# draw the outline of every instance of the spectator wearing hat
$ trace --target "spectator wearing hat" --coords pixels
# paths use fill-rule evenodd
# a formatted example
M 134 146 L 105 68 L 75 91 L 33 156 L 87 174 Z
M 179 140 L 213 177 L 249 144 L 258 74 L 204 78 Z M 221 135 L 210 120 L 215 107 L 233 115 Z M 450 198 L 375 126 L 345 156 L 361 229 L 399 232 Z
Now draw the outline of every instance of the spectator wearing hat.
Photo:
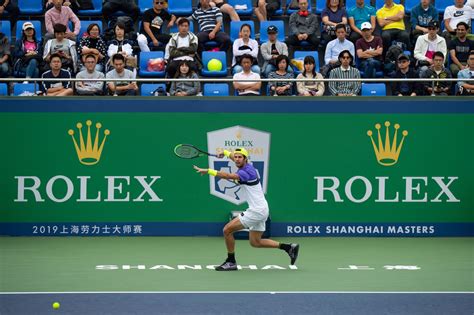
M 474 16 L 472 12 L 474 9 L 468 5 L 464 4 L 465 0 L 454 0 L 454 5 L 446 7 L 443 18 L 445 25 L 445 30 L 442 36 L 446 39 L 448 46 L 452 37 L 456 35 L 456 29 L 459 22 L 463 22 L 469 25 L 473 16 Z
M 351 66 L 353 62 L 353 56 L 349 50 L 345 50 L 340 53 L 338 57 L 340 66 L 332 70 L 329 74 L 329 79 L 360 79 L 360 73 L 358 69 Z M 329 90 L 332 96 L 355 96 L 359 94 L 361 87 L 361 82 L 357 81 L 329 81 Z
M 290 34 L 287 39 L 287 44 L 291 47 L 297 47 L 302 45 L 300 44 L 304 41 L 308 42 L 313 50 L 317 50 L 320 40 L 318 36 L 320 35 L 318 19 L 316 15 L 308 11 L 308 0 L 298 0 L 299 10 L 291 14 L 289 20 Z
M 356 0 L 356 5 L 353 7 L 348 9 L 347 13 L 348 17 L 348 21 L 352 31 L 349 37 L 351 42 L 356 43 L 358 39 L 362 38 L 362 30 L 361 28 L 362 24 L 367 22 L 371 24 L 372 28 L 372 32 L 375 28 L 376 24 L 376 12 L 374 7 L 370 6 L 370 1 L 368 1 L 368 4 L 365 4 L 364 0 Z
M 464 22 L 459 22 L 456 29 L 456 38 L 450 41 L 450 44 L 448 48 L 450 53 L 452 63 L 451 63 L 450 67 L 453 77 L 456 77 L 459 71 L 468 68 L 467 62 L 470 52 L 474 50 L 474 41 L 467 38 L 467 34 L 469 30 L 469 25 Z
M 67 6 L 63 6 L 63 0 L 53 0 L 54 7 L 49 10 L 45 13 L 45 17 L 46 31 L 45 40 L 54 39 L 54 28 L 53 28 L 55 24 L 62 24 L 66 26 L 65 38 L 76 41 L 78 35 L 80 31 L 81 24 L 79 19 L 74 13 L 71 8 Z M 69 22 L 72 22 L 74 26 L 73 32 L 69 27 Z
M 16 40 L 14 53 L 15 61 L 15 66 L 14 64 L 15 71 L 14 76 L 24 76 L 27 78 L 39 78 L 39 66 L 42 60 L 42 42 L 36 39 L 36 31 L 33 24 L 30 22 L 25 22 L 22 27 L 22 36 Z
M 359 60 L 359 70 L 364 72 L 363 78 L 375 78 L 376 74 L 376 71 L 380 71 L 382 66 L 383 43 L 381 38 L 373 35 L 372 26 L 369 22 L 365 22 L 361 24 L 362 34 L 363 37 L 356 41 L 356 50 L 357 56 Z
M 270 73 L 277 70 L 276 64 L 276 60 L 279 55 L 283 55 L 288 57 L 288 48 L 285 42 L 281 42 L 277 39 L 278 31 L 277 27 L 271 24 L 267 29 L 268 41 L 262 44 L 260 48 L 261 52 L 264 62 L 262 69 L 262 73 L 263 77 L 267 78 Z M 289 72 L 293 72 L 293 70 L 289 64 L 287 71 Z
M 413 96 L 422 95 L 421 83 L 404 80 L 407 79 L 419 78 L 418 74 L 414 70 L 410 65 L 410 60 L 408 56 L 404 54 L 400 54 L 397 59 L 398 66 L 394 76 L 394 78 L 399 79 L 404 79 L 400 81 L 392 82 L 391 87 L 392 95 L 397 96 Z
M 19 15 L 19 9 L 18 5 L 17 0 L 0 0 L 0 16 L 6 13 L 4 12 L 7 11 L 10 18 L 13 23 Z
M 426 71 L 429 67 L 433 65 L 433 57 L 436 52 L 442 52 L 443 56 L 447 56 L 447 48 L 445 39 L 437 34 L 439 30 L 439 21 L 431 21 L 428 25 L 428 33 L 424 35 L 418 37 L 415 47 L 414 52 L 414 56 L 417 62 L 416 66 L 422 71 Z
M 424 35 L 428 33 L 428 24 L 432 21 L 438 21 L 439 17 L 438 12 L 435 7 L 431 4 L 431 0 L 421 0 L 420 3 L 411 10 L 410 19 L 412 31 L 411 36 L 412 43 L 415 44 L 417 39 L 420 35 Z
M 397 41 L 405 44 L 406 48 L 410 47 L 409 34 L 406 30 L 404 20 L 405 10 L 403 5 L 394 3 L 393 0 L 385 0 L 384 6 L 376 12 L 376 15 L 378 23 L 382 29 L 381 37 L 383 41 L 384 51 L 387 51 L 390 46 L 392 45 L 392 41 Z
M 425 78 L 448 79 L 452 77 L 450 71 L 444 67 L 445 56 L 442 52 L 436 51 L 433 57 L 433 65 L 425 71 L 420 73 L 420 77 Z M 442 80 L 437 82 L 429 81 L 424 82 L 424 91 L 426 95 L 439 96 L 443 96 L 452 94 L 450 92 L 452 83 L 449 81 Z

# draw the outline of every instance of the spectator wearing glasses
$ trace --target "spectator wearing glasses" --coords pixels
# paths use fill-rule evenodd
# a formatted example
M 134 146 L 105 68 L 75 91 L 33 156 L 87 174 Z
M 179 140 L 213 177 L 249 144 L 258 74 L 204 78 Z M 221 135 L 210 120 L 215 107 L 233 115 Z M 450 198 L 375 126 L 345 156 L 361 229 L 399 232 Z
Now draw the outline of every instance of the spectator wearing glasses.
M 420 77 L 425 78 L 429 78 L 446 79 L 452 77 L 450 71 L 444 67 L 445 56 L 442 52 L 436 51 L 433 57 L 433 65 L 427 70 L 422 73 L 420 73 Z M 451 85 L 452 83 L 448 81 L 436 81 L 433 85 L 432 81 L 426 81 L 424 85 L 424 90 L 426 95 L 439 96 L 443 96 L 450 95 Z
M 49 96 L 68 96 L 73 95 L 73 91 L 72 86 L 70 81 L 43 81 L 40 87 L 44 95 Z M 70 79 L 71 75 L 69 71 L 62 69 L 62 57 L 58 54 L 54 54 L 50 56 L 50 70 L 43 73 L 42 78 L 46 78 L 51 79 L 51 78 L 60 79 Z
M 412 43 L 415 44 L 419 36 L 424 35 L 428 33 L 428 24 L 432 21 L 438 21 L 439 17 L 438 12 L 435 7 L 431 4 L 431 0 L 421 0 L 420 3 L 411 10 L 410 19 L 412 31 L 411 36 Z
M 381 38 L 372 34 L 372 25 L 368 22 L 364 22 L 361 27 L 362 31 L 363 37 L 356 42 L 356 49 L 357 55 L 359 59 L 359 70 L 364 70 L 364 78 L 376 78 L 376 72 L 381 70 L 382 66 L 383 43 Z
M 435 52 L 441 52 L 445 56 L 447 56 L 447 50 L 446 43 L 445 39 L 437 34 L 439 30 L 439 23 L 436 21 L 431 21 L 428 25 L 428 33 L 424 35 L 418 37 L 415 47 L 414 52 L 414 56 L 417 62 L 417 68 L 419 68 L 421 72 L 425 71 L 433 65 L 433 59 Z
M 84 56 L 84 63 L 85 69 L 78 73 L 76 76 L 77 79 L 101 79 L 105 78 L 104 73 L 97 71 L 96 66 L 96 55 L 91 54 Z M 77 95 L 103 95 L 104 89 L 104 81 L 76 81 L 75 87 Z
M 362 30 L 361 28 L 362 24 L 367 22 L 372 25 L 372 31 L 374 31 L 376 24 L 376 13 L 375 8 L 369 5 L 370 1 L 366 5 L 363 0 L 356 0 L 356 6 L 348 9 L 348 21 L 352 31 L 349 38 L 351 42 L 356 43 L 358 39 L 362 38 Z
M 405 11 L 404 6 L 400 4 L 396 4 L 391 0 L 385 0 L 384 6 L 376 12 L 376 15 L 378 23 L 382 29 L 381 36 L 383 41 L 384 51 L 387 51 L 390 46 L 392 45 L 392 41 L 397 41 L 405 44 L 407 50 L 410 46 L 409 33 L 405 29 L 405 25 L 404 21 Z
M 360 79 L 360 73 L 358 69 L 351 66 L 353 62 L 353 57 L 349 50 L 343 50 L 339 55 L 340 67 L 333 69 L 329 74 L 329 79 Z M 355 96 L 359 94 L 361 87 L 361 82 L 355 81 L 330 81 L 329 84 L 329 90 L 332 96 Z
M 142 20 L 142 24 L 140 34 L 137 39 L 140 49 L 145 52 L 152 50 L 157 50 L 160 46 L 163 50 L 171 37 L 169 34 L 164 34 L 163 30 L 166 20 L 167 22 L 167 29 L 171 28 L 174 24 L 176 20 L 176 16 L 170 14 L 165 8 L 167 4 L 165 0 L 153 0 L 153 8 L 146 10 L 143 15 Z
M 422 90 L 420 82 L 412 82 L 405 80 L 400 81 L 392 82 L 391 86 L 392 96 L 413 96 L 422 95 Z M 401 79 L 408 79 L 419 78 L 418 74 L 414 70 L 410 65 L 410 60 L 408 56 L 404 54 L 400 54 L 397 59 L 398 66 L 394 76 L 394 78 Z
M 458 78 L 469 79 L 473 79 L 474 77 L 474 51 L 470 51 L 469 55 L 467 63 L 468 63 L 468 67 L 458 72 Z M 474 82 L 472 81 L 458 81 L 459 90 L 459 94 L 462 95 L 469 95 L 473 96 L 474 94 Z
M 467 33 L 469 30 L 469 25 L 464 22 L 459 22 L 456 29 L 456 38 L 450 41 L 449 50 L 452 62 L 450 67 L 453 77 L 456 77 L 459 71 L 468 68 L 467 62 L 470 52 L 474 50 L 474 41 L 467 38 Z

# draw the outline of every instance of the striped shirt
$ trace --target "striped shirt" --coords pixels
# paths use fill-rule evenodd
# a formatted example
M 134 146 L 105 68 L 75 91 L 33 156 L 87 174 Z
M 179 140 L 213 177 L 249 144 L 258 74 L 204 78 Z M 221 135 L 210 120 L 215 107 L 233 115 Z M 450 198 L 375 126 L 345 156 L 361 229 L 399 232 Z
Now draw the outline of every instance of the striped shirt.
M 202 32 L 209 32 L 213 30 L 218 22 L 222 22 L 222 18 L 223 16 L 219 8 L 215 7 L 211 7 L 206 10 L 199 8 L 193 13 L 191 17 L 198 22 L 199 26 L 199 30 Z
M 330 81 L 329 84 L 329 88 L 331 95 L 346 94 L 353 94 L 357 95 L 360 91 L 361 87 L 361 82 L 353 82 L 345 81 L 341 82 L 335 81 Z M 342 66 L 334 69 L 330 72 L 329 79 L 346 79 L 355 78 L 360 79 L 360 73 L 358 69 L 353 67 L 348 68 L 343 70 Z
M 290 89 L 286 90 L 284 94 L 282 95 L 292 95 L 293 93 L 292 89 L 293 87 L 294 82 L 292 81 L 269 81 L 268 83 L 268 87 L 270 88 L 274 86 L 276 87 L 280 87 L 288 85 L 290 85 Z M 294 77 L 293 73 L 285 72 L 285 74 L 281 75 L 275 71 L 274 72 L 270 72 L 268 76 L 268 79 L 293 79 Z

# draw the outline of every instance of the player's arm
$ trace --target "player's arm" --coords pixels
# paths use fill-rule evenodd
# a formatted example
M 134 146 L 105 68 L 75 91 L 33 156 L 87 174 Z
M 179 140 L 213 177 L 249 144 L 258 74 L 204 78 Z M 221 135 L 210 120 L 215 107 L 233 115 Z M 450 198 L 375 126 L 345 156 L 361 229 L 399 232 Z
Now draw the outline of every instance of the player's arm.
M 226 179 L 235 180 L 239 180 L 240 178 L 238 174 L 234 173 L 229 173 L 221 171 L 219 171 L 211 169 L 206 169 L 200 168 L 195 165 L 193 166 L 197 173 L 200 173 L 201 175 L 205 175 L 207 174 L 218 177 Z
M 219 153 L 218 154 L 218 158 L 220 158 L 227 157 L 233 161 L 234 161 L 234 157 L 232 152 L 227 150 L 225 150 Z

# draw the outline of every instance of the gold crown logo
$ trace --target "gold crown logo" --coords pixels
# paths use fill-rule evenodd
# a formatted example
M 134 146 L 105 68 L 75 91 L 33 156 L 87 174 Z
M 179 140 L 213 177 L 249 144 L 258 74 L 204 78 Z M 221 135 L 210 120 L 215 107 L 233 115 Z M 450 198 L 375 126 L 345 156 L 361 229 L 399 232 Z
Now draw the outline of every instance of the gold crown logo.
M 397 138 L 398 130 L 400 127 L 400 125 L 395 123 L 394 128 L 395 130 L 392 143 L 390 140 L 390 131 L 389 133 L 390 122 L 386 120 L 385 125 L 386 129 L 385 136 L 385 144 L 383 144 L 382 138 L 380 130 L 382 126 L 378 123 L 374 126 L 377 130 L 378 136 L 378 147 L 376 144 L 372 136 L 372 130 L 368 130 L 367 134 L 371 139 L 375 153 L 378 163 L 384 166 L 390 166 L 396 164 L 398 160 L 403 144 L 405 137 L 409 134 L 405 129 L 402 133 L 403 136 L 397 148 Z
M 87 139 L 85 144 L 82 131 L 83 124 L 79 123 L 78 122 L 76 126 L 79 131 L 79 137 L 80 145 L 78 146 L 77 142 L 74 136 L 74 130 L 70 129 L 68 133 L 72 138 L 80 163 L 87 165 L 93 165 L 98 163 L 100 159 L 103 148 L 107 137 L 110 133 L 109 129 L 104 130 L 104 136 L 101 143 L 99 148 L 99 132 L 102 127 L 101 123 L 95 123 L 96 131 L 94 143 L 92 143 L 91 128 L 92 123 L 91 119 L 86 121 L 87 129 Z

